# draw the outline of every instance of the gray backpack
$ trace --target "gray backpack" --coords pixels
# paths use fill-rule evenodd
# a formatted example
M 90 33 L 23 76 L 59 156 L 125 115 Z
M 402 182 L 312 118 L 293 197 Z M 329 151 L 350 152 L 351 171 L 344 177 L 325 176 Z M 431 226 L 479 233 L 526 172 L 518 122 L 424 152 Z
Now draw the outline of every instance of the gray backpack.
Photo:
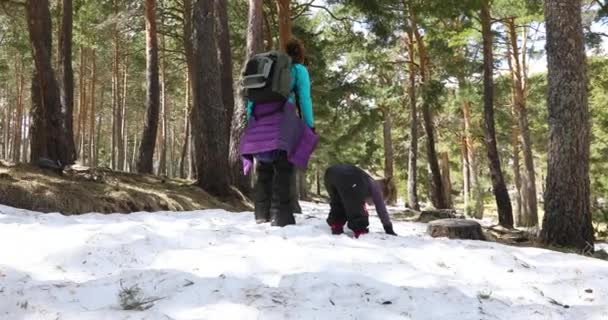
M 260 103 L 282 101 L 287 101 L 292 90 L 291 85 L 291 70 L 292 64 L 290 56 L 277 50 L 264 53 L 258 54 L 249 59 L 247 62 L 243 76 L 242 85 L 245 90 L 245 96 L 255 104 Z

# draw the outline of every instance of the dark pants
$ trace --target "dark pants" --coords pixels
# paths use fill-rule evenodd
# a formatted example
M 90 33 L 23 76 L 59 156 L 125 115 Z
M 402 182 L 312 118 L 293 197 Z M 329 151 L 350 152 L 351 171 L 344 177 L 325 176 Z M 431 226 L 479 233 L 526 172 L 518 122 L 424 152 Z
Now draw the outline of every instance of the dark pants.
M 369 225 L 369 217 L 365 205 L 365 193 L 361 190 L 367 185 L 363 179 L 355 175 L 348 175 L 337 177 L 332 177 L 331 174 L 326 174 L 324 180 L 325 186 L 330 197 L 330 212 L 327 221 L 334 231 L 339 230 L 341 231 L 343 226 L 347 223 L 348 228 L 352 230 L 356 233 L 366 232 Z
M 257 223 L 272 222 L 272 226 L 284 226 L 296 223 L 290 201 L 290 182 L 291 176 L 295 173 L 294 167 L 287 159 L 287 155 L 283 152 L 273 162 L 265 162 L 259 161 L 257 165 L 257 179 L 255 187 L 255 218 Z

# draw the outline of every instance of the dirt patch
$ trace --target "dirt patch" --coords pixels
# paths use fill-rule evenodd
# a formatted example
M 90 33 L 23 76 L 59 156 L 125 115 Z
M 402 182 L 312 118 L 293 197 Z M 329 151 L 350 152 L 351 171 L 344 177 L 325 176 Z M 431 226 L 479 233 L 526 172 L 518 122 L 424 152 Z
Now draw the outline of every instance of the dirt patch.
M 0 162 L 0 203 L 6 205 L 34 211 L 47 212 L 58 212 L 69 215 L 92 212 L 105 213 L 128 213 L 142 211 L 185 211 L 218 208 L 234 211 L 248 210 L 250 206 L 244 198 L 218 199 L 211 196 L 187 180 L 171 179 L 163 177 L 116 172 L 106 169 L 90 169 L 86 168 L 67 170 L 62 173 L 25 164 L 11 165 Z

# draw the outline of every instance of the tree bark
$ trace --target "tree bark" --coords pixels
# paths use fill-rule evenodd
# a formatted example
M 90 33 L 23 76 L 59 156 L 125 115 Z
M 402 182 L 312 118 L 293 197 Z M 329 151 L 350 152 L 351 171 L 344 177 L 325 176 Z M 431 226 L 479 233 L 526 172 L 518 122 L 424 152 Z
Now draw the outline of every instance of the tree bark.
M 308 201 L 310 200 L 308 184 L 306 173 L 306 170 L 297 170 L 297 173 L 299 199 L 303 200 L 304 201 Z
M 113 48 L 112 93 L 112 127 L 111 160 L 111 166 L 113 170 L 121 170 L 121 164 L 125 161 L 120 156 L 122 153 L 123 148 L 122 144 L 122 124 L 121 91 L 120 80 L 121 82 L 120 71 L 120 32 L 118 22 L 114 22 Z M 114 14 L 118 16 L 119 10 L 119 0 L 113 0 L 113 6 Z
M 192 88 L 193 74 L 193 42 L 194 40 L 192 36 L 193 29 L 192 20 L 192 0 L 183 0 L 184 7 L 183 20 L 183 41 L 186 63 L 189 82 L 190 87 Z
M 471 209 L 471 188 L 470 171 L 470 167 L 468 159 L 468 151 L 466 139 L 464 132 L 460 140 L 462 169 L 463 183 L 463 191 L 464 213 L 467 216 L 473 216 L 473 213 Z
M 220 73 L 217 51 L 217 33 L 215 12 L 213 2 L 206 0 L 197 0 L 194 4 L 193 11 L 194 33 L 194 63 L 193 94 L 194 102 L 191 122 L 195 133 L 194 137 L 197 169 L 197 185 L 212 195 L 219 196 L 228 196 L 230 191 L 229 187 L 230 177 L 228 162 L 228 145 L 225 133 L 226 123 L 226 115 L 222 99 L 222 87 L 219 81 Z
M 319 167 L 320 166 L 316 166 L 316 173 L 315 171 L 316 179 L 316 195 L 320 197 L 321 195 L 321 173 Z
M 483 66 L 484 74 L 483 78 L 484 88 L 483 94 L 484 104 L 484 129 L 491 176 L 493 186 L 493 190 L 496 200 L 499 218 L 499 224 L 506 228 L 513 228 L 513 221 L 512 208 L 509 195 L 504 181 L 497 147 L 494 118 L 494 97 L 493 68 L 493 37 L 491 27 L 491 20 L 489 4 L 488 0 L 482 0 L 481 14 L 480 15 L 482 28 L 483 46 Z
M 478 219 L 483 218 L 484 209 L 483 190 L 480 181 L 477 163 L 475 143 L 472 136 L 471 111 L 470 101 L 465 98 L 462 107 L 464 121 L 465 131 L 464 141 L 466 152 L 465 156 L 466 158 L 467 172 L 469 180 L 468 190 L 469 192 L 469 207 L 466 208 L 468 214 Z M 472 208 L 470 205 L 470 201 L 473 200 L 475 204 Z M 464 79 L 458 82 L 464 87 Z
M 179 167 L 179 178 L 187 178 L 186 171 L 190 142 L 190 114 L 191 110 L 190 97 L 190 81 L 189 76 L 190 75 L 186 74 L 185 89 L 186 91 L 184 105 L 184 142 L 182 146 Z
M 92 51 L 91 63 L 92 63 L 91 79 L 91 83 L 90 92 L 91 98 L 89 126 L 90 133 L 89 134 L 89 145 L 87 159 L 88 157 L 88 166 L 92 167 L 96 166 L 95 159 L 95 140 L 96 124 L 95 122 L 97 110 L 96 109 L 96 86 L 97 78 L 96 55 L 96 51 L 94 48 Z
M 511 142 L 513 150 L 513 161 L 512 166 L 514 183 L 515 187 L 514 211 L 515 223 L 519 226 L 520 221 L 523 221 L 523 216 L 525 215 L 522 203 L 522 184 L 520 164 L 520 143 L 519 145 L 520 128 L 518 122 L 518 109 L 516 105 L 516 95 L 515 75 L 513 65 L 512 52 L 512 48 L 509 44 L 507 47 L 507 59 L 510 72 L 512 86 L 511 87 L 511 113 L 512 117 L 511 134 Z
M 146 103 L 146 113 L 143 131 L 137 164 L 137 172 L 149 174 L 153 173 L 153 159 L 158 128 L 160 96 L 159 91 L 159 74 L 158 47 L 156 23 L 156 0 L 146 0 L 145 5 L 146 35 L 146 80 L 147 84 Z
M 430 190 L 431 198 L 434 207 L 441 209 L 449 208 L 443 186 L 442 181 L 435 144 L 433 117 L 429 102 L 430 97 L 423 95 L 422 110 L 423 119 L 427 145 L 426 151 L 427 153 L 427 160 L 429 165 L 431 177 L 431 186 Z M 410 17 L 415 38 L 418 45 L 420 72 L 421 81 L 423 86 L 429 86 L 431 77 L 429 68 L 430 63 L 424 40 L 419 31 L 415 19 L 415 15 L 411 11 Z
M 274 47 L 274 39 L 273 39 L 271 26 L 269 18 L 267 14 L 263 12 L 263 37 L 264 47 L 266 51 L 271 51 Z
M 450 170 L 449 161 L 449 154 L 446 152 L 442 152 L 440 155 L 440 163 L 439 161 L 441 172 L 442 184 L 443 188 L 443 192 L 445 196 L 446 206 L 448 207 L 452 207 L 451 190 Z
M 77 141 L 76 156 L 77 159 L 81 159 L 81 161 L 85 160 L 83 159 L 86 137 L 87 130 L 86 126 L 88 117 L 88 99 L 90 99 L 89 94 L 87 91 L 86 71 L 86 67 L 82 69 L 84 72 L 82 76 L 83 78 L 82 84 L 83 86 L 82 93 L 83 91 L 83 99 L 81 107 L 78 116 L 78 121 L 79 133 Z
M 16 65 L 17 70 L 16 81 L 16 97 L 17 101 L 16 106 L 16 118 L 14 124 L 14 131 L 13 148 L 12 158 L 15 163 L 21 162 L 22 158 L 22 151 L 21 153 L 24 119 L 24 83 L 25 85 L 24 69 L 22 57 L 18 57 Z
M 291 16 L 290 6 L 291 0 L 276 0 L 278 16 L 279 26 L 279 41 L 280 49 L 284 51 L 286 50 L 286 46 L 288 42 L 292 37 Z
M 238 187 L 243 193 L 248 194 L 251 189 L 250 180 L 243 173 L 239 147 L 241 137 L 247 125 L 246 112 L 246 103 L 243 91 L 239 89 L 239 101 L 235 106 L 234 114 L 231 125 L 229 160 L 231 171 L 232 184 Z M 249 0 L 249 4 L 246 51 L 245 62 L 254 55 L 263 51 L 263 14 L 262 10 L 263 0 Z
M 418 118 L 416 90 L 416 74 L 414 38 L 412 27 L 410 21 L 410 27 L 407 31 L 407 36 L 406 43 L 409 60 L 408 68 L 409 80 L 407 90 L 409 98 L 410 124 L 410 136 L 408 158 L 408 207 L 419 212 L 420 209 L 417 191 L 417 166 L 418 144 Z
M 52 33 L 48 31 L 52 29 L 48 0 L 27 0 L 26 5 L 26 14 L 35 68 L 32 81 L 32 104 L 31 149 L 30 162 L 35 163 L 43 157 L 56 161 L 60 161 L 62 165 L 73 164 L 73 158 L 68 145 L 68 136 L 65 124 L 65 117 L 62 111 L 59 88 L 52 65 Z
M 85 108 L 87 87 L 86 89 L 86 75 L 85 50 L 84 46 L 80 46 L 80 52 L 79 75 L 79 95 L 77 112 L 75 113 L 75 117 L 77 121 L 76 126 L 75 143 L 79 143 L 82 132 L 82 125 L 81 116 Z M 79 154 L 78 148 L 79 144 L 75 144 L 75 150 L 74 150 L 76 158 L 78 158 Z M 74 118 L 74 114 L 72 117 Z
M 60 74 L 61 90 L 61 97 L 62 111 L 65 116 L 68 147 L 68 151 L 72 156 L 72 160 L 76 159 L 74 135 L 73 130 L 73 116 L 74 94 L 74 78 L 72 66 L 72 37 L 73 13 L 72 0 L 62 0 L 62 20 L 59 33 L 59 61 L 61 70 Z
M 137 128 L 138 130 L 137 126 L 135 132 L 133 135 L 133 147 L 130 162 L 131 169 L 132 169 L 136 167 L 137 159 L 137 150 L 139 146 L 138 137 L 138 133 Z
M 2 129 L 3 129 L 2 155 L 2 159 L 9 159 L 11 156 L 11 135 L 13 112 L 13 106 L 11 103 L 7 103 L 5 111 Z M 10 96 L 10 87 L 7 82 L 5 86 L 6 88 L 5 90 L 7 98 Z
M 383 130 L 384 152 L 384 177 L 388 183 L 392 184 L 391 189 L 396 191 L 397 189 L 394 182 L 394 155 L 392 135 L 392 125 L 391 116 L 389 108 L 385 107 L 383 113 Z M 397 201 L 397 192 L 392 192 L 386 200 L 387 203 L 391 205 L 395 205 Z
M 127 171 L 127 163 L 129 162 L 127 153 L 128 147 L 128 127 L 127 123 L 128 121 L 127 108 L 128 86 L 129 64 L 129 55 L 125 53 L 123 72 L 122 76 L 123 80 L 121 100 L 120 109 L 120 139 L 121 143 L 120 144 L 122 148 L 118 151 L 118 159 L 122 160 L 119 162 L 120 170 Z
M 536 192 L 535 172 L 533 155 L 527 113 L 525 90 L 524 85 L 526 81 L 524 78 L 525 74 L 520 59 L 517 35 L 515 24 L 515 18 L 508 18 L 506 22 L 510 42 L 511 52 L 511 66 L 513 78 L 514 96 L 515 107 L 517 108 L 517 120 L 519 128 L 520 136 L 519 135 L 524 161 L 524 168 L 522 178 L 522 220 L 518 220 L 518 226 L 531 227 L 538 225 L 538 216 Z
M 515 106 L 513 106 L 512 115 L 513 119 L 513 123 L 511 127 L 511 139 L 513 151 L 513 161 L 512 166 L 514 183 L 515 187 L 515 200 L 514 215 L 516 218 L 516 222 L 519 226 L 519 222 L 523 220 L 522 199 L 521 177 L 520 164 L 520 158 L 519 139 L 518 141 L 519 133 L 519 127 L 517 123 L 517 117 L 516 113 Z
M 168 114 L 166 92 L 166 61 L 165 57 L 166 53 L 165 48 L 165 38 L 164 34 L 161 34 L 161 47 L 162 55 L 160 63 L 161 63 L 160 84 L 161 88 L 160 92 L 161 114 L 161 123 L 159 139 L 159 150 L 158 154 L 159 156 L 158 175 L 167 175 L 167 154 L 168 136 L 167 132 L 168 118 Z M 161 18 L 161 28 L 164 28 L 164 20 Z
M 218 55 L 220 67 L 222 88 L 222 98 L 224 106 L 226 110 L 226 124 L 225 135 L 230 137 L 231 123 L 233 117 L 235 104 L 234 93 L 233 66 L 230 39 L 230 33 L 228 15 L 227 0 L 214 0 L 218 19 Z
M 548 86 L 549 135 L 548 156 L 548 165 L 544 206 L 545 212 L 541 237 L 542 241 L 547 244 L 593 251 L 594 237 L 590 206 L 589 156 L 590 150 L 590 129 L 588 105 L 585 46 L 581 16 L 581 0 L 546 0 L 544 4 L 547 34 Z
M 292 37 L 291 14 L 290 6 L 291 0 L 277 0 L 277 12 L 279 23 L 279 38 L 280 50 L 285 51 L 287 44 Z M 300 170 L 296 169 L 290 181 L 291 200 L 291 204 L 294 213 L 301 213 L 302 211 L 299 201 L 300 197 L 300 193 L 297 176 Z

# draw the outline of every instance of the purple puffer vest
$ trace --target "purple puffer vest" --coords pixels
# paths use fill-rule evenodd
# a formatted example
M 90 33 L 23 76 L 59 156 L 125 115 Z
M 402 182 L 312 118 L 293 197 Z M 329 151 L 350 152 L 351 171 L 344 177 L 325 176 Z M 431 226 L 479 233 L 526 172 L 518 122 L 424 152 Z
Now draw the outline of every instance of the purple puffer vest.
M 274 102 L 255 105 L 253 109 L 253 113 L 241 139 L 240 150 L 243 162 L 244 173 L 247 174 L 252 166 L 254 156 L 260 153 L 277 150 L 287 151 L 288 160 L 297 167 L 306 167 L 311 156 L 318 142 L 318 137 L 304 122 L 296 113 L 296 106 L 292 103 Z

